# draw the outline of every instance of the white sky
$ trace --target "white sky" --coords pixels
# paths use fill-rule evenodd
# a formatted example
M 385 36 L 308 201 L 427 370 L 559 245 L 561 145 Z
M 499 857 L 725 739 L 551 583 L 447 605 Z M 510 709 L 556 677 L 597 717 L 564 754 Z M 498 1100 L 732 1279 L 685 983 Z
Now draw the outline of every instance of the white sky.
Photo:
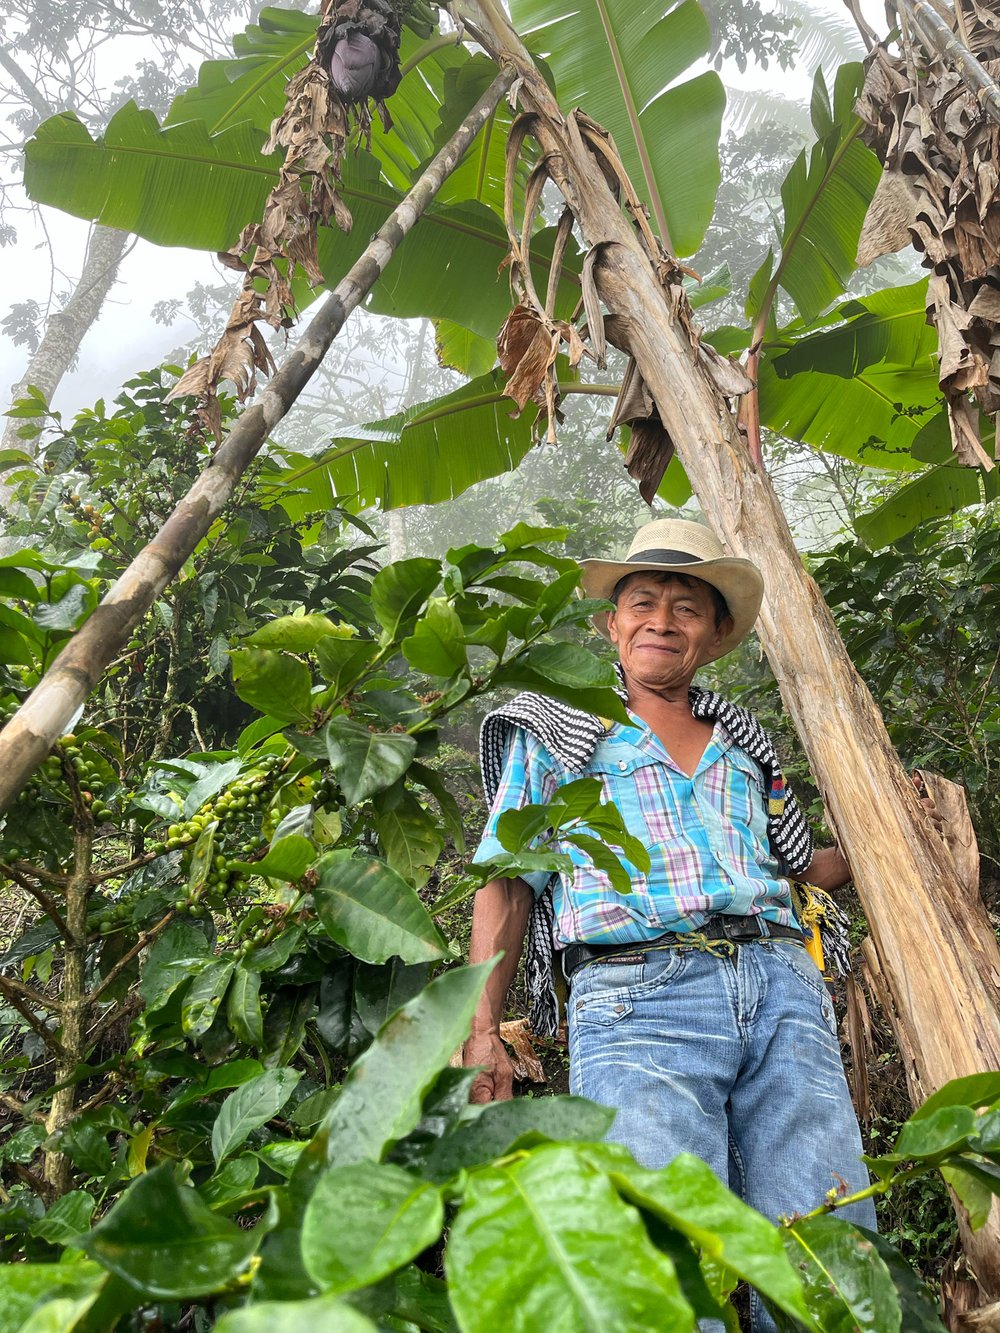
M 99 320 L 83 344 L 77 369 L 62 380 L 54 405 L 67 414 L 104 396 L 112 397 L 131 373 L 156 365 L 173 349 L 187 340 L 196 332 L 189 319 L 181 318 L 168 328 L 154 322 L 150 311 L 155 302 L 183 295 L 197 283 L 217 283 L 219 270 L 210 254 L 158 247 L 138 239 L 121 266 L 119 277 Z M 51 291 L 65 292 L 81 268 L 90 227 L 84 222 L 46 207 L 41 218 L 29 212 L 17 215 L 19 242 L 1 251 L 4 303 L 34 299 L 44 307 Z M 807 101 L 812 81 L 811 71 L 762 71 L 751 65 L 744 76 L 734 69 L 723 70 L 723 79 L 732 86 L 768 88 L 780 81 L 781 91 L 791 98 Z M 23 372 L 28 352 L 0 334 L 0 401 Z M 862 0 L 862 9 L 875 31 L 884 32 L 885 18 L 881 0 Z M 843 0 L 809 0 L 814 7 L 843 15 Z M 47 237 L 51 242 L 61 272 L 53 275 Z M 134 50 L 123 50 L 124 60 L 134 59 Z

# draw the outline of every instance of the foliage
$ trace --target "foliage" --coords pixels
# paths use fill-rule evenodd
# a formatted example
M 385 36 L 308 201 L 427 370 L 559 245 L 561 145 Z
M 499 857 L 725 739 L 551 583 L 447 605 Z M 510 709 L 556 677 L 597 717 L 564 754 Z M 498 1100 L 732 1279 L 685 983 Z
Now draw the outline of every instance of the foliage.
M 503 1308 L 526 1330 L 542 1309 L 558 1327 L 641 1326 L 640 1310 L 669 1309 L 678 1329 L 721 1310 L 742 1278 L 798 1327 L 823 1328 L 849 1310 L 860 1328 L 883 1329 L 911 1316 L 936 1326 L 897 1256 L 822 1209 L 783 1230 L 751 1212 L 694 1159 L 680 1158 L 665 1172 L 642 1171 L 624 1151 L 599 1142 L 610 1114 L 575 1098 L 525 1099 L 476 1111 L 466 1105 L 470 1074 L 448 1064 L 465 1035 L 487 968 L 456 968 L 439 920 L 489 875 L 553 864 L 552 831 L 574 838 L 614 874 L 617 847 L 639 863 L 645 855 L 587 781 L 565 788 L 556 807 L 523 810 L 503 824 L 504 859 L 441 874 L 445 842 L 463 846 L 462 816 L 436 755 L 449 713 L 495 685 L 528 685 L 613 717 L 620 710 L 610 669 L 569 637 L 595 607 L 575 598 L 577 566 L 545 545 L 570 533 L 519 525 L 492 547 L 455 547 L 444 562 L 416 557 L 374 569 L 370 547 L 343 548 L 336 515 L 297 527 L 268 498 L 266 463 L 228 519 L 244 536 L 235 553 L 215 530 L 195 555 L 186 585 L 222 588 L 211 618 L 200 600 L 151 617 L 139 636 L 154 679 L 146 685 L 124 663 L 0 829 L 1 870 L 40 910 L 27 928 L 14 929 L 0 964 L 0 1093 L 12 1119 L 0 1147 L 6 1184 L 0 1302 L 8 1328 L 135 1329 L 148 1317 L 178 1328 L 196 1307 L 205 1326 L 480 1329 Z M 0 564 L 3 685 L 8 710 L 181 488 L 201 446 L 184 435 L 156 374 L 137 379 L 110 415 L 101 405 L 66 427 L 28 400 L 22 420 L 42 434 L 38 464 L 7 459 L 31 521 L 52 552 L 24 551 Z M 979 1213 L 995 1150 L 989 1119 L 949 1110 L 946 1121 L 905 1128 L 897 1151 L 877 1164 L 876 1191 L 943 1165 Z M 129 711 L 155 712 L 157 643 L 181 619 L 188 627 L 172 669 L 179 720 L 193 699 L 216 740 L 209 751 L 179 722 L 155 757 Z M 210 717 L 195 665 L 223 622 L 238 704 L 217 678 Z M 628 1255 L 628 1284 L 592 1262 L 598 1236 Z M 992 1105 L 1000 1090 L 976 1085 L 965 1102 Z M 813 1280 L 811 1253 L 834 1275 L 833 1288 Z M 224 579 L 250 578 L 245 610 Z M 866 1272 L 868 1313 L 853 1296 L 859 1266 Z
M 906 766 L 932 769 L 964 784 L 983 854 L 995 866 L 1000 856 L 994 754 L 1000 727 L 1000 686 L 998 667 L 997 518 L 992 508 L 976 516 L 924 524 L 896 549 L 871 554 L 856 542 L 844 542 L 816 564 L 815 573 L 851 655 L 883 711 L 890 737 Z

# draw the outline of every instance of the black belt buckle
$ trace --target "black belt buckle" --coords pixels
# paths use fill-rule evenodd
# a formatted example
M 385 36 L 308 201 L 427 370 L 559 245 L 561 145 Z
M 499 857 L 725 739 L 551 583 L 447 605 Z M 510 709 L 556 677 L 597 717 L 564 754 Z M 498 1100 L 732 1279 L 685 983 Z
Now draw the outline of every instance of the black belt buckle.
M 764 933 L 759 916 L 752 916 L 723 914 L 716 918 L 719 923 L 724 937 L 731 942 L 736 943 L 764 937 Z

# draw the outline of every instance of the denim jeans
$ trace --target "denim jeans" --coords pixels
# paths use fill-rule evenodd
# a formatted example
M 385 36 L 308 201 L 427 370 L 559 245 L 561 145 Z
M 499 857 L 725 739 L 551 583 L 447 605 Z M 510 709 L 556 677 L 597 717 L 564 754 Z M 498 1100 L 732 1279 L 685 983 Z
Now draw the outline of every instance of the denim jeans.
M 609 1138 L 626 1146 L 643 1166 L 662 1167 L 683 1151 L 694 1153 L 751 1206 L 772 1219 L 815 1208 L 842 1180 L 852 1193 L 869 1185 L 859 1132 L 842 1065 L 833 1007 L 820 973 L 802 945 L 791 939 L 765 939 L 739 945 L 728 958 L 690 947 L 650 950 L 640 962 L 592 961 L 573 973 L 568 1007 L 571 1091 L 618 1110 Z M 844 1217 L 874 1229 L 874 1205 L 869 1199 L 843 1210 Z M 754 1333 L 768 1333 L 776 1327 L 756 1297 L 752 1300 Z

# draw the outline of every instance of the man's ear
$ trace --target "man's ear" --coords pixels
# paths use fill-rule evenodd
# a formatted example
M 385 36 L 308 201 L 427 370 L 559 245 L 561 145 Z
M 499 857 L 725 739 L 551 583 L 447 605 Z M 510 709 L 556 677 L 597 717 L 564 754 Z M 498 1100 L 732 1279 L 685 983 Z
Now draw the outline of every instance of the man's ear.
M 618 639 L 615 622 L 616 613 L 616 609 L 612 609 L 608 614 L 607 625 L 609 638 L 613 644 L 617 644 Z
M 716 633 L 716 643 L 720 643 L 731 633 L 734 628 L 735 623 L 733 617 L 727 613 L 717 628 Z

